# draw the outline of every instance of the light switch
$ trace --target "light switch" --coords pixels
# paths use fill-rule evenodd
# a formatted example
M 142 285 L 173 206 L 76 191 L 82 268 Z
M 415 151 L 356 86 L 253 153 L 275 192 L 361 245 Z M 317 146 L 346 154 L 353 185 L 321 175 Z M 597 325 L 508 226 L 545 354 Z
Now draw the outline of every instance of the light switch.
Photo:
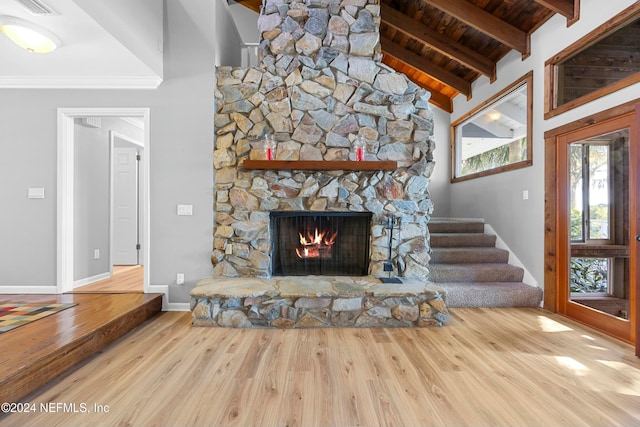
M 193 205 L 177 205 L 177 215 L 182 216 L 189 216 L 193 215 Z
M 529 198 L 529 194 L 528 190 L 523 190 L 522 196 L 523 200 L 528 200 Z
M 28 188 L 28 198 L 31 199 L 43 199 L 45 198 L 44 189 L 45 188 Z

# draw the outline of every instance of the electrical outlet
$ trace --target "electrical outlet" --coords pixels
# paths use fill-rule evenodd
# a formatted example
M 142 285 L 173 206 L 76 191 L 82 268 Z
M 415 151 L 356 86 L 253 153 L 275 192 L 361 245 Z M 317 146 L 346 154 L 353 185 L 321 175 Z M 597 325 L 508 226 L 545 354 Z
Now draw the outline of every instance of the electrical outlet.
M 94 249 L 94 259 L 96 259 L 96 260 L 100 258 L 100 250 L 98 249 Z
M 183 285 L 185 280 L 184 275 L 183 273 L 177 273 L 176 280 L 176 284 L 179 285 Z
M 522 196 L 523 200 L 528 200 L 529 198 L 529 194 L 528 190 L 523 190 Z

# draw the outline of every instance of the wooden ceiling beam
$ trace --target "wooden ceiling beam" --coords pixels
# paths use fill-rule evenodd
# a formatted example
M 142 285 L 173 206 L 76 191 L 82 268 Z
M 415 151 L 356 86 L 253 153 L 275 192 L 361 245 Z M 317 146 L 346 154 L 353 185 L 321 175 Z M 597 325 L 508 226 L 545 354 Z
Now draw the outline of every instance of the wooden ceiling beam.
M 567 19 L 567 26 L 569 26 L 575 22 L 579 19 L 579 12 L 580 0 L 533 0 L 538 4 L 544 7 L 562 15 Z
M 381 36 L 380 40 L 383 52 L 390 57 L 392 57 L 410 66 L 427 74 L 433 78 L 463 94 L 469 98 L 471 95 L 471 86 L 469 82 L 462 78 L 434 64 L 426 59 L 403 47 L 395 43 L 387 37 Z
M 449 58 L 458 62 L 468 68 L 478 72 L 488 77 L 493 82 L 496 77 L 496 64 L 486 57 L 449 38 L 442 35 L 436 31 L 414 20 L 410 17 L 383 3 L 381 5 L 381 19 L 387 25 L 426 45 L 430 48 Z
M 529 35 L 525 32 L 515 27 L 480 8 L 464 0 L 421 0 L 429 5 L 437 8 L 463 22 L 469 26 L 504 44 L 526 56 L 530 55 L 530 44 Z
M 238 3 L 260 14 L 260 12 L 262 4 L 262 0 L 234 0 Z

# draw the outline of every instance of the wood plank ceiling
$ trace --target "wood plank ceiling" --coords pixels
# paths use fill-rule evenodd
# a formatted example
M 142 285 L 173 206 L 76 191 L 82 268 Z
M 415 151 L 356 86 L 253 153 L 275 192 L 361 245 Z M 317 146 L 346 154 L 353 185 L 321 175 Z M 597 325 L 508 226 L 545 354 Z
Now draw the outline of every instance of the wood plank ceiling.
M 381 12 L 380 36 L 384 63 L 405 74 L 415 83 L 431 92 L 431 103 L 448 112 L 453 112 L 453 98 L 459 94 L 472 98 L 471 83 L 483 75 L 494 81 L 496 77 L 496 63 L 513 49 L 519 52 L 524 60 L 530 53 L 530 35 L 555 13 L 563 14 L 569 26 L 579 18 L 579 0 L 380 0 Z M 235 0 L 259 13 L 262 0 Z

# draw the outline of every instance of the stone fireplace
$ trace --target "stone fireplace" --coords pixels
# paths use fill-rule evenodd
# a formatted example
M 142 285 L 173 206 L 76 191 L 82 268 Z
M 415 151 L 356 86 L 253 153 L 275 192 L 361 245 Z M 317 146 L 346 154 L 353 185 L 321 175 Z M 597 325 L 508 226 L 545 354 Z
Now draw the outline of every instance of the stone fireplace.
M 216 138 L 213 156 L 215 191 L 212 278 L 201 281 L 191 292 L 194 325 L 244 327 L 417 326 L 442 326 L 447 314 L 444 291 L 426 280 L 430 255 L 428 224 L 433 208 L 427 187 L 432 170 L 433 122 L 429 102 L 430 94 L 381 62 L 379 0 L 265 0 L 258 24 L 261 35 L 259 68 L 217 67 L 214 122 Z M 400 285 L 379 279 L 391 276 L 402 278 Z
M 433 168 L 432 114 L 428 102 L 430 94 L 380 62 L 379 27 L 380 4 L 378 0 L 267 0 L 258 21 L 262 41 L 260 45 L 260 68 L 217 67 L 215 131 L 216 143 L 213 158 L 216 188 L 213 263 L 213 275 L 225 277 L 270 277 L 273 273 L 271 211 L 345 212 L 366 212 L 371 215 L 368 275 L 387 276 L 390 262 L 395 276 L 424 279 L 428 273 L 429 249 L 428 220 L 433 209 L 428 191 L 429 177 Z M 265 159 L 264 139 L 268 134 L 276 140 L 275 161 L 307 161 L 327 165 L 327 170 L 285 169 L 248 169 L 243 166 L 245 161 Z M 392 170 L 337 170 L 332 165 L 337 161 L 355 161 L 355 142 L 364 142 L 364 162 L 392 161 L 398 166 Z M 395 230 L 390 260 L 388 248 L 391 230 L 386 226 L 391 216 L 401 219 L 402 228 Z

